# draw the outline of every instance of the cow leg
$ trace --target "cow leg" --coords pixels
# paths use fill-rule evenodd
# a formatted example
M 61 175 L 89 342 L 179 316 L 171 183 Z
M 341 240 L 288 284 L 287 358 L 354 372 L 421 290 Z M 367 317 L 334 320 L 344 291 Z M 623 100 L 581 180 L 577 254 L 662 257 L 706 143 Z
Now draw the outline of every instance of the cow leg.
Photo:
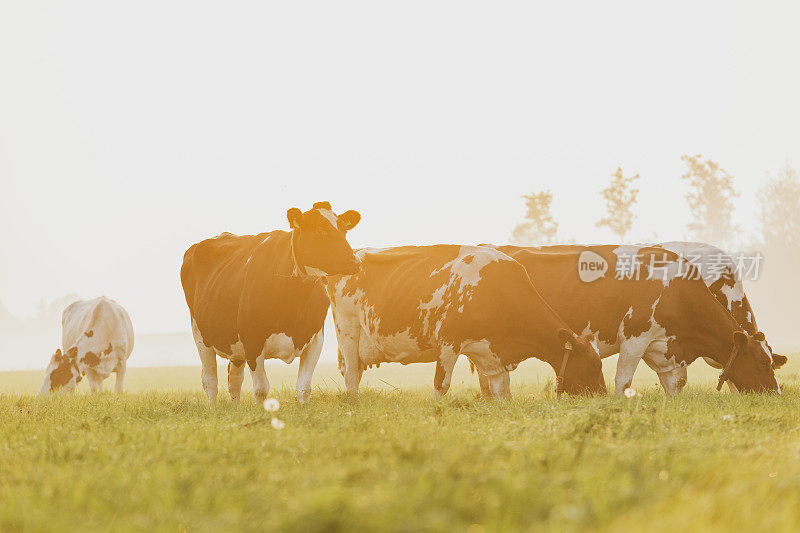
M 491 391 L 488 379 L 486 375 L 479 371 L 477 371 L 479 380 L 479 383 L 482 395 L 487 398 L 491 397 Z
M 682 388 L 685 383 L 686 377 L 686 367 L 676 366 L 674 362 L 666 358 L 666 343 L 656 342 L 651 345 L 644 354 L 643 359 L 648 366 L 658 374 L 662 386 L 665 392 L 669 396 L 674 396 Z
M 238 403 L 240 397 L 241 389 L 244 377 L 244 361 L 229 361 L 227 369 L 228 371 L 228 389 L 231 399 L 234 403 Z
M 210 402 L 213 403 L 217 396 L 218 391 L 217 368 L 216 352 L 213 348 L 209 348 L 198 344 L 198 350 L 202 365 L 202 386 Z
M 296 388 L 297 396 L 299 403 L 304 404 L 308 402 L 311 392 L 311 386 L 313 374 L 322 350 L 324 333 L 322 328 L 311 340 L 300 356 L 300 361 Z
M 127 360 L 123 357 L 118 364 L 115 370 L 116 377 L 115 380 L 115 392 L 119 393 L 123 393 L 124 381 L 126 372 Z
M 435 396 L 438 398 L 446 394 L 450 387 L 454 367 L 458 358 L 458 354 L 450 350 L 443 350 L 436 364 L 436 369 L 434 379 Z
M 253 390 L 255 399 L 258 404 L 263 404 L 267 397 L 269 392 L 270 386 L 265 369 L 265 357 L 261 355 L 256 359 L 255 368 L 250 371 L 253 386 Z
M 349 365 L 344 375 L 346 389 L 349 394 L 357 395 L 359 388 L 363 372 L 363 370 L 357 363 L 353 365 Z
M 477 370 L 482 397 L 491 398 L 493 394 L 489 381 L 487 376 L 479 371 Z M 503 393 L 504 397 L 511 398 L 510 387 L 510 372 L 503 372 Z
M 88 369 L 86 371 L 86 376 L 90 389 L 91 393 L 99 392 L 102 388 L 102 383 L 103 379 L 94 370 Z
M 508 372 L 503 372 L 490 376 L 486 376 L 491 394 L 494 399 L 506 399 L 510 398 L 510 378 Z
M 630 388 L 634 374 L 644 351 L 634 343 L 627 343 L 623 342 L 620 347 L 620 351 L 615 378 L 615 393 L 618 395 L 623 395 L 625 389 Z
M 358 391 L 363 373 L 363 368 L 360 367 L 360 363 L 356 357 L 356 362 L 348 364 L 340 346 L 338 353 L 339 370 L 344 379 L 347 392 L 354 395 L 358 393 Z
M 361 332 L 361 328 L 359 323 L 357 317 L 338 316 L 334 315 L 335 320 L 337 337 L 339 349 L 339 367 L 345 381 L 345 385 L 348 393 L 353 395 L 357 395 L 363 371 L 359 357 L 359 343 Z

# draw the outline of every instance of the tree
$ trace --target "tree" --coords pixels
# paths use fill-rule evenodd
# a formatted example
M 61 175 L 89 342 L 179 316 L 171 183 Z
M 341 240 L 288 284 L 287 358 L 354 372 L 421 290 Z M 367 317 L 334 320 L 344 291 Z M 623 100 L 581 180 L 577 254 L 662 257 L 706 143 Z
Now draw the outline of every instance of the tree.
M 521 246 L 551 244 L 555 242 L 558 225 L 554 220 L 550 210 L 554 195 L 548 190 L 523 196 L 526 204 L 526 210 L 525 221 L 517 225 L 512 232 L 511 242 Z
M 611 174 L 612 180 L 608 187 L 602 190 L 601 194 L 606 202 L 607 215 L 595 224 L 599 227 L 606 226 L 623 241 L 626 234 L 630 231 L 634 217 L 632 209 L 636 202 L 639 190 L 633 188 L 634 182 L 640 178 L 639 173 L 626 179 L 620 166 Z
M 701 155 L 690 156 L 685 155 L 681 158 L 688 168 L 681 178 L 689 182 L 690 189 L 686 196 L 693 220 L 687 225 L 693 239 L 724 247 L 731 244 L 738 229 L 732 222 L 733 200 L 738 194 L 733 187 L 733 177 L 712 160 L 708 159 L 703 160 Z
M 769 249 L 780 249 L 797 246 L 800 242 L 800 173 L 787 164 L 779 170 L 777 176 L 768 176 L 767 181 L 757 194 L 760 213 L 759 214 L 762 245 Z
M 760 236 L 754 245 L 763 258 L 763 264 L 757 280 L 746 280 L 748 296 L 754 308 L 758 310 L 758 324 L 770 335 L 776 334 L 784 340 L 772 342 L 795 343 L 797 326 L 800 321 L 800 308 L 795 304 L 800 298 L 800 291 L 796 282 L 797 266 L 800 262 L 800 199 L 800 174 L 787 164 L 774 175 L 768 175 L 766 181 L 757 193 Z

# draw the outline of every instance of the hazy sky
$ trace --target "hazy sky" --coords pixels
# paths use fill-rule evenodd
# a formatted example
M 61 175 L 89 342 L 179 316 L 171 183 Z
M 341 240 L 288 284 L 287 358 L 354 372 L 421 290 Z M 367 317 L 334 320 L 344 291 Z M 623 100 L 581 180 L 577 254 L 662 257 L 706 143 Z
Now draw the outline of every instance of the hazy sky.
M 337 211 L 357 208 L 364 217 L 349 239 L 354 246 L 444 242 L 505 242 L 524 211 L 520 195 L 549 187 L 555 194 L 554 210 L 563 237 L 595 242 L 613 239 L 594 225 L 604 210 L 598 194 L 617 165 L 642 175 L 639 214 L 633 237 L 683 238 L 686 220 L 681 154 L 702 153 L 720 162 L 738 181 L 737 220 L 746 231 L 754 230 L 755 192 L 767 173 L 788 162 L 800 166 L 799 2 L 670 2 L 658 8 L 647 2 L 553 2 L 541 7 L 529 2 L 110 2 L 48 2 L 0 1 L 0 301 L 17 315 L 32 314 L 38 301 L 73 292 L 88 297 L 106 293 L 128 307 L 139 332 L 187 329 L 188 315 L 177 276 L 183 252 L 192 242 L 226 231 L 250 233 L 286 227 L 285 209 L 328 199 Z

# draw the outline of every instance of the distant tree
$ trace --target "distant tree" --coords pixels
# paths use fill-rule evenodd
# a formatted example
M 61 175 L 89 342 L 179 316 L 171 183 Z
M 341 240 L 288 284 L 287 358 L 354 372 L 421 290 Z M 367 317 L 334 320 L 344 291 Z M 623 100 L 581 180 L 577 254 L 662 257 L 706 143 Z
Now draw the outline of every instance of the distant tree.
M 776 176 L 768 176 L 767 180 L 757 194 L 762 245 L 769 249 L 778 249 L 797 246 L 800 242 L 800 173 L 787 164 L 779 170 Z
M 795 304 L 800 298 L 800 289 L 796 283 L 797 267 L 800 262 L 800 174 L 787 164 L 775 174 L 769 175 L 757 194 L 759 213 L 759 235 L 754 247 L 763 257 L 763 267 L 759 272 L 759 279 L 748 286 L 748 297 L 758 313 L 758 324 L 770 335 L 776 334 L 784 340 L 772 342 L 797 343 L 797 325 L 800 321 L 800 307 Z
M 718 245 L 724 247 L 732 244 L 733 237 L 739 229 L 732 223 L 733 205 L 733 200 L 738 194 L 733 187 L 733 177 L 712 160 L 708 159 L 703 160 L 701 155 L 689 156 L 685 155 L 681 158 L 687 166 L 686 171 L 681 178 L 689 182 L 690 190 L 686 197 L 689 204 L 692 220 L 688 225 L 693 239 Z
M 69 293 L 48 302 L 41 298 L 37 306 L 36 314 L 30 321 L 40 327 L 49 327 L 60 326 L 63 310 L 70 304 L 80 299 L 79 295 L 73 293 Z
M 634 217 L 633 208 L 637 200 L 639 190 L 632 187 L 639 178 L 639 174 L 625 178 L 622 170 L 619 166 L 611 175 L 612 179 L 608 187 L 602 190 L 601 194 L 605 200 L 607 215 L 595 224 L 599 227 L 606 226 L 624 242 L 626 234 L 630 231 Z
M 551 211 L 551 206 L 553 198 L 552 192 L 548 190 L 523 196 L 526 204 L 526 211 L 525 220 L 513 229 L 511 242 L 521 246 L 551 244 L 555 243 L 558 225 L 553 218 Z

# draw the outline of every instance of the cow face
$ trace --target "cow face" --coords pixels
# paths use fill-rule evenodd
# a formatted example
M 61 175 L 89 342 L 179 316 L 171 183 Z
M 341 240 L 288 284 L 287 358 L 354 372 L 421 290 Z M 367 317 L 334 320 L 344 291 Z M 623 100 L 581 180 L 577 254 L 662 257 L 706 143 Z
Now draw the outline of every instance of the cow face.
M 317 277 L 339 274 L 353 274 L 357 272 L 360 264 L 345 237 L 347 231 L 356 226 L 360 220 L 360 214 L 356 211 L 351 210 L 336 216 L 328 202 L 317 202 L 312 209 L 303 213 L 297 208 L 288 209 L 287 218 L 292 229 L 292 243 L 294 256 L 298 265 L 306 274 Z
M 81 374 L 77 366 L 78 349 L 73 347 L 64 355 L 60 348 L 54 353 L 46 370 L 46 376 L 40 392 L 42 394 L 62 388 L 68 391 L 73 391 L 81 379 Z
M 590 337 L 583 338 L 566 329 L 562 328 L 558 332 L 559 345 L 563 347 L 570 346 L 571 350 L 563 373 L 563 390 L 569 394 L 606 394 L 606 387 L 602 372 L 602 364 L 599 356 L 590 342 Z M 563 362 L 563 353 L 554 367 L 558 373 Z
M 773 366 L 773 358 L 765 349 L 762 343 L 758 338 L 759 334 L 753 336 L 741 331 L 735 331 L 732 336 L 737 355 L 727 376 L 738 392 L 749 392 L 780 391 L 775 376 Z

